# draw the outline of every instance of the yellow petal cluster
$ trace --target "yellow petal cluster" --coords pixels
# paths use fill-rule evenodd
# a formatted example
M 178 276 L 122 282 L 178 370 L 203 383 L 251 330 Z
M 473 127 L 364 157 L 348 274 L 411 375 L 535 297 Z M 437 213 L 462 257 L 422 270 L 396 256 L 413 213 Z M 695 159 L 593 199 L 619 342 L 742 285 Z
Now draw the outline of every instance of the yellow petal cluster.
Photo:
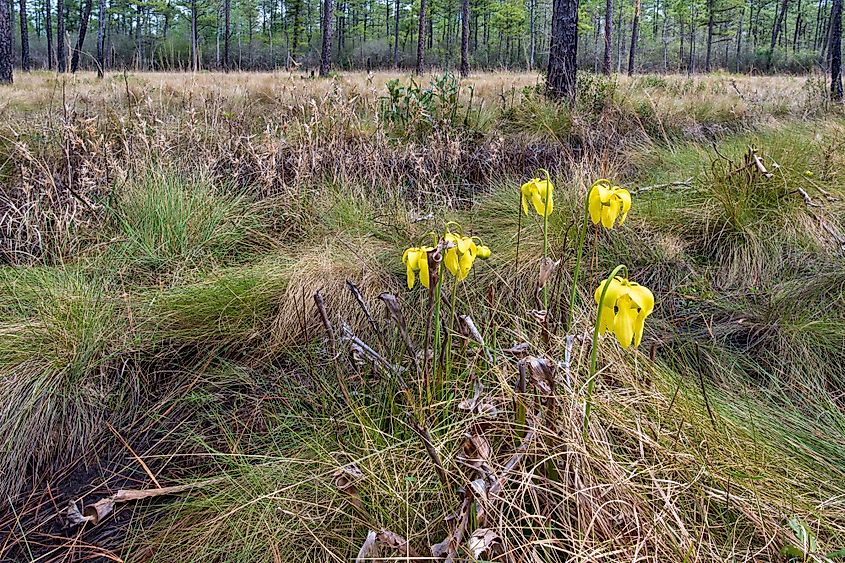
M 444 239 L 448 243 L 444 258 L 444 264 L 450 273 L 454 275 L 459 282 L 467 277 L 476 258 L 479 254 L 479 248 L 474 241 L 472 237 L 467 237 L 451 233 L 446 233 Z M 488 248 L 485 252 L 489 252 Z
M 632 204 L 630 193 L 625 189 L 618 186 L 613 186 L 608 180 L 600 179 L 593 184 L 589 196 L 589 211 L 591 219 L 594 224 L 601 223 L 608 230 L 612 229 L 618 218 L 620 227 L 624 222 Z
M 654 297 L 651 291 L 645 287 L 618 276 L 612 279 L 604 281 L 595 291 L 595 299 L 599 307 L 599 333 L 612 331 L 623 348 L 629 347 L 633 339 L 636 348 L 641 342 L 645 319 L 654 309 Z M 600 297 L 606 284 L 608 286 L 603 301 Z
M 424 246 L 422 247 L 413 247 L 406 249 L 403 255 L 402 260 L 406 267 L 408 289 L 413 289 L 416 279 L 416 272 L 419 272 L 419 278 L 421 283 L 424 287 L 429 288 L 430 282 L 428 260 L 428 253 L 434 251 L 433 247 Z
M 553 193 L 554 187 L 553 183 L 545 179 L 533 178 L 521 186 L 521 202 L 523 211 L 527 216 L 529 212 L 528 204 L 529 200 L 538 214 L 544 217 L 553 213 Z

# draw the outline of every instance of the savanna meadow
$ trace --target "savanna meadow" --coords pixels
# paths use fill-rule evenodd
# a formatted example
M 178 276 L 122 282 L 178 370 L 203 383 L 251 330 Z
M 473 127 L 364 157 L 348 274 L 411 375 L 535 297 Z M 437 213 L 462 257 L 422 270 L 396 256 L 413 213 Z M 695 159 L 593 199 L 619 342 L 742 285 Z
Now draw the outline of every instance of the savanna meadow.
M 542 563 L 587 562 L 837 562 L 845 557 L 845 123 L 840 72 L 842 0 L 644 1 L 614 7 L 611 0 L 446 1 L 328 0 L 145 2 L 74 0 L 0 0 L 0 562 L 376 562 L 403 561 Z

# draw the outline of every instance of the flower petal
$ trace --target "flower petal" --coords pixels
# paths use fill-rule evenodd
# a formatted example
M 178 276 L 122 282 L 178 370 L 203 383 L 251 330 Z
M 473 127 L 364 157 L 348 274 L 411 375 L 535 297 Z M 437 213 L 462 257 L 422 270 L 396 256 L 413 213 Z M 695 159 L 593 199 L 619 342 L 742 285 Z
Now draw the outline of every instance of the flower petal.
M 621 206 L 621 202 L 618 198 L 614 197 L 602 208 L 602 224 L 606 229 L 611 230 L 620 212 Z
M 637 347 L 640 345 L 642 338 L 644 327 L 645 318 L 648 316 L 641 311 L 637 316 L 634 322 L 633 331 L 634 329 L 634 346 Z
M 653 293 L 647 288 L 641 285 L 634 283 L 630 283 L 628 289 L 628 294 L 637 307 L 647 315 L 653 311 L 655 301 Z
M 461 237 L 457 239 L 457 245 L 458 249 L 462 254 L 467 252 L 472 241 L 470 237 Z
M 589 194 L 589 210 L 591 219 L 595 225 L 601 221 L 601 217 L 603 206 L 607 201 L 609 197 L 610 191 L 607 187 L 611 184 L 606 180 L 599 180 L 594 183 Z
M 537 179 L 539 180 L 535 180 L 535 185 L 538 192 L 543 199 L 547 199 L 554 189 L 554 185 L 549 181 L 545 179 L 541 180 Z
M 465 279 L 468 275 L 472 267 L 475 257 L 469 253 L 466 253 L 461 256 L 460 261 L 460 275 L 458 276 L 459 280 Z
M 422 252 L 418 260 L 419 273 L 420 281 L 424 287 L 429 288 L 430 286 L 429 270 L 428 257 L 426 252 Z
M 444 264 L 449 272 L 457 277 L 459 268 L 458 255 L 458 250 L 455 246 L 447 250 L 444 257 Z
M 616 278 L 609 280 L 604 280 L 597 288 L 594 293 L 594 297 L 597 304 L 613 308 L 621 295 L 625 293 L 626 289 L 624 285 Z M 603 302 L 600 303 L 601 295 L 603 288 L 609 283 Z
M 599 309 L 599 333 L 602 334 L 608 331 L 612 331 L 614 328 L 615 311 L 613 305 L 609 306 L 604 306 Z
M 629 191 L 621 188 L 616 191 L 617 196 L 621 202 L 621 215 L 619 221 L 620 226 L 623 224 L 632 205 L 631 195 Z
M 545 212 L 545 204 L 540 195 L 536 190 L 532 195 L 531 200 L 534 207 L 536 211 L 540 216 L 544 216 Z
M 618 341 L 623 348 L 628 348 L 633 340 L 634 332 L 634 324 L 638 314 L 636 305 L 628 295 L 623 295 L 617 302 L 617 313 L 614 320 L 614 332 Z

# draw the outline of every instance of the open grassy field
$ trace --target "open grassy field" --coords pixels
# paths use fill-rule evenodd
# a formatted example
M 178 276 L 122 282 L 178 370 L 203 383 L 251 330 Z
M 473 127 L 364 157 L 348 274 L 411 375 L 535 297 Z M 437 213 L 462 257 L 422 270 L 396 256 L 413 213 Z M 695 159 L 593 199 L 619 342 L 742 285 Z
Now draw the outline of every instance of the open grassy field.
M 657 76 L 606 79 L 582 73 L 573 108 L 546 101 L 536 74 L 482 74 L 460 83 L 450 77 L 352 73 L 321 81 L 289 74 L 140 74 L 68 77 L 31 72 L 0 92 L 0 489 L 0 561 L 421 561 L 834 561 L 845 554 L 845 114 L 830 102 L 819 77 Z M 623 349 L 611 333 L 593 339 L 597 310 L 594 291 L 619 263 L 655 296 L 639 347 Z M 491 249 L 460 282 L 443 268 L 438 291 L 407 287 L 403 250 L 433 243 L 447 228 Z M 608 229 L 584 220 L 586 195 L 600 177 L 629 189 L 633 203 L 624 223 Z M 520 185 L 544 170 L 554 183 L 554 211 L 546 218 L 520 205 Z

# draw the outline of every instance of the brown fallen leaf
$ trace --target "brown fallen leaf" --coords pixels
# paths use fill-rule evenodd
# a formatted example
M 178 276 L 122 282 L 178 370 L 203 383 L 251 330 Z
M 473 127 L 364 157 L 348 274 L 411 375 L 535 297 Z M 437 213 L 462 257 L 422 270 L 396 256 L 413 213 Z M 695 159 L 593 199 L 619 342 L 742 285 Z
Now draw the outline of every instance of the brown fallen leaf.
M 363 472 L 354 464 L 349 464 L 339 468 L 333 472 L 334 484 L 337 489 L 348 497 L 349 502 L 358 509 L 363 511 L 364 507 L 357 488 L 357 483 L 365 478 Z
M 501 537 L 494 531 L 488 528 L 479 528 L 474 531 L 466 544 L 477 560 L 484 554 L 486 560 L 501 555 L 502 549 Z
M 398 551 L 403 558 L 419 559 L 420 555 L 412 548 L 407 540 L 401 536 L 387 529 L 383 529 L 377 532 L 370 530 L 355 560 L 355 563 L 363 563 L 374 559 L 380 557 L 380 552 L 379 547 L 383 547 L 393 551 Z M 395 558 L 389 558 L 391 561 Z
M 91 505 L 82 505 L 81 512 L 76 501 L 70 501 L 64 513 L 70 525 L 82 525 L 89 523 L 96 525 L 108 516 L 113 511 L 116 504 L 161 496 L 181 493 L 189 490 L 206 486 L 220 481 L 222 479 L 214 479 L 197 483 L 150 489 L 140 489 L 119 490 L 114 495 L 101 499 Z
M 492 451 L 490 444 L 484 437 L 478 434 L 466 434 L 463 442 L 461 452 L 455 457 L 460 461 L 471 467 L 480 470 L 487 467 Z

